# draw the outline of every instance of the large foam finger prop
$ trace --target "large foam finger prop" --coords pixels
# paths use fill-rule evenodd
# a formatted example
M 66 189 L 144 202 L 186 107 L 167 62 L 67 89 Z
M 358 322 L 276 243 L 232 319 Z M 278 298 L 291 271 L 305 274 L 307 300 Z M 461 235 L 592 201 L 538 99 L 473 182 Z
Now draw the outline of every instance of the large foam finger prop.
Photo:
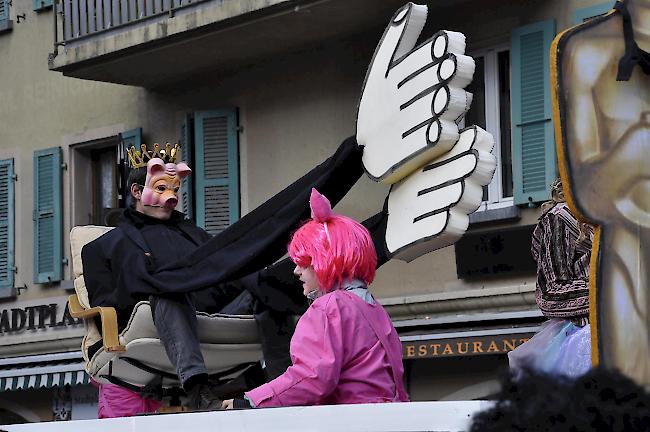
M 457 143 L 448 153 L 434 160 L 402 181 L 392 186 L 388 200 L 388 218 L 386 234 L 386 246 L 394 258 L 410 261 L 429 252 L 452 244 L 462 236 L 468 227 L 469 219 L 468 215 L 477 209 L 482 200 L 482 187 L 491 181 L 496 165 L 496 158 L 491 153 L 494 143 L 493 136 L 476 125 L 463 130 Z
M 464 55 L 465 37 L 461 33 L 446 31 L 439 32 L 419 46 L 413 49 L 426 20 L 427 7 L 410 3 L 395 13 L 376 50 L 366 76 L 359 106 L 357 121 L 357 142 L 365 147 L 363 158 L 364 167 L 371 178 L 390 184 L 395 183 L 431 160 L 450 150 L 458 139 L 458 128 L 456 122 L 467 110 L 471 101 L 471 95 L 462 89 L 472 80 L 475 66 L 472 58 Z

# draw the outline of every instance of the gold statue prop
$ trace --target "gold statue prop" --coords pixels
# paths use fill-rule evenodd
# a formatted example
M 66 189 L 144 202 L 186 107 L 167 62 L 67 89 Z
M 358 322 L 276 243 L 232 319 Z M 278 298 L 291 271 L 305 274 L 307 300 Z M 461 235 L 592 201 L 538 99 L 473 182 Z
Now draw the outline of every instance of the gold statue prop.
M 640 383 L 650 386 L 650 77 L 650 0 L 630 0 L 616 3 L 615 9 L 606 14 L 567 30 L 556 37 L 551 49 L 551 82 L 560 171 L 569 205 L 579 218 L 598 225 L 593 245 L 591 266 L 590 309 L 594 362 L 617 368 Z

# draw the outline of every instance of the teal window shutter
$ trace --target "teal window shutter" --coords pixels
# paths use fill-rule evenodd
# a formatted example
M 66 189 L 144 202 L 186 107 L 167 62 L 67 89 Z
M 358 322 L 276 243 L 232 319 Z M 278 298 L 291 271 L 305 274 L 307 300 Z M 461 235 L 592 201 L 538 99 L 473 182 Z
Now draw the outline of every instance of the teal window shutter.
M 132 146 L 136 148 L 139 152 L 142 142 L 142 128 L 136 128 L 120 133 L 120 147 L 118 151 L 121 169 L 119 193 L 120 193 L 120 207 L 126 207 L 129 201 L 128 200 L 130 196 L 130 191 L 128 188 L 127 181 L 130 170 L 130 165 L 128 157 L 128 149 Z
M 576 10 L 574 14 L 573 21 L 574 25 L 580 24 L 592 18 L 605 14 L 611 10 L 615 4 L 615 0 L 612 0 L 607 2 L 592 6 Z
M 180 141 L 181 151 L 181 160 L 185 161 L 192 169 L 194 167 L 192 147 L 193 143 L 192 137 L 193 127 L 192 119 L 190 115 L 187 115 L 181 127 L 181 137 Z M 182 181 L 181 189 L 182 201 L 182 211 L 187 219 L 194 220 L 194 191 L 193 193 L 194 185 L 195 170 L 192 175 L 185 177 Z
M 142 141 L 142 128 L 136 128 L 124 132 L 120 134 L 123 150 L 126 156 L 126 150 L 132 146 L 134 146 L 139 152 Z M 128 157 L 127 162 L 128 164 Z
M 14 219 L 15 215 L 14 212 L 15 204 L 14 200 L 15 192 L 15 184 L 14 163 L 13 159 L 8 159 L 4 160 L 0 160 L 0 298 L 4 298 L 14 296 L 14 270 L 15 254 Z
M 11 28 L 9 17 L 10 17 L 9 12 L 9 0 L 0 0 L 0 31 L 7 30 Z
M 239 218 L 239 172 L 237 118 L 235 109 L 220 110 L 199 112 L 195 114 L 194 126 L 195 140 L 195 186 L 196 220 L 197 224 L 213 235 L 224 229 Z
M 33 10 L 36 11 L 42 11 L 53 6 L 53 0 L 33 0 Z
M 63 259 L 62 248 L 62 197 L 61 176 L 62 169 L 61 150 L 59 146 L 34 152 L 34 279 L 34 283 L 47 283 L 61 280 Z
M 549 199 L 549 185 L 557 177 L 556 154 L 550 92 L 550 46 L 555 34 L 555 21 L 549 20 L 517 28 L 512 32 L 511 51 L 511 70 L 512 78 L 511 93 L 512 115 L 512 140 L 514 199 L 515 204 L 531 204 Z

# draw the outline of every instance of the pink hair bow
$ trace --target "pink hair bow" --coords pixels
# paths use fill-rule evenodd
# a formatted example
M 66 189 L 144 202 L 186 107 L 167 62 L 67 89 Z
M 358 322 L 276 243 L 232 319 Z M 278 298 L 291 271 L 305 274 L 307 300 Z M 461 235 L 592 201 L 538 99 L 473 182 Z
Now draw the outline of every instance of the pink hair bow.
M 330 202 L 325 196 L 321 194 L 314 188 L 312 188 L 311 193 L 310 200 L 311 216 L 314 221 L 321 223 L 325 223 L 331 218 L 333 214 Z

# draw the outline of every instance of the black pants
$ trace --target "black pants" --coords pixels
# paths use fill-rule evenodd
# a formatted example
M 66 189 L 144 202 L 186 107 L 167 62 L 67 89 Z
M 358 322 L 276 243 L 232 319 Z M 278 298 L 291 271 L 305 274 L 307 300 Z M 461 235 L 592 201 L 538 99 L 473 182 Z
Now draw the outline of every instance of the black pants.
M 171 362 L 175 367 L 182 384 L 193 376 L 207 373 L 198 338 L 196 309 L 193 294 L 181 294 L 176 296 L 151 296 L 150 300 L 154 322 L 161 341 Z M 262 348 L 267 378 L 272 379 L 282 374 L 291 364 L 289 356 L 289 345 L 293 331 L 294 315 L 281 313 L 266 308 L 247 291 L 243 291 L 218 312 L 231 315 L 254 314 L 261 337 Z

